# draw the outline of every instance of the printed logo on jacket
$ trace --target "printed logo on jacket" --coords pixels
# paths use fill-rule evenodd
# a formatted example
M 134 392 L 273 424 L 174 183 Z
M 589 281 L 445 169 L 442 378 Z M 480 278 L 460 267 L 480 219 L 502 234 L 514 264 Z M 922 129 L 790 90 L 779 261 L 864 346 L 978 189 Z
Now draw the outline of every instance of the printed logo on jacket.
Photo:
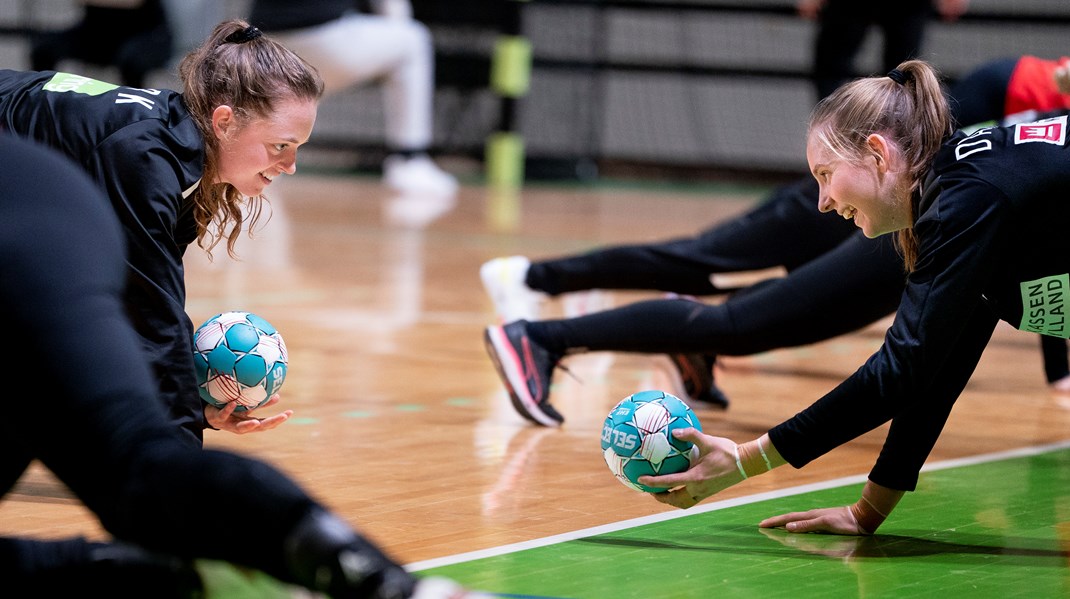
M 1020 285 L 1023 304 L 1023 317 L 1018 329 L 1063 338 L 1070 338 L 1066 320 L 1067 304 L 1070 299 L 1070 274 L 1061 274 L 1023 282 Z
M 1019 144 L 1033 142 L 1040 142 L 1058 145 L 1064 145 L 1066 139 L 1067 115 L 1056 117 L 1028 123 L 1020 123 L 1015 126 L 1014 143 Z

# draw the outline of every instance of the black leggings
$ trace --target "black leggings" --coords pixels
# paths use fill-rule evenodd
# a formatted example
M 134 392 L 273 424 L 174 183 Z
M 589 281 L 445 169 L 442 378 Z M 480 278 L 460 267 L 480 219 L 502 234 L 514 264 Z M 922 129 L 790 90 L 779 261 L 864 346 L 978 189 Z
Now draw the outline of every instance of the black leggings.
M 624 351 L 650 353 L 702 352 L 729 355 L 746 355 L 779 348 L 809 344 L 859 329 L 895 311 L 905 282 L 902 262 L 887 235 L 871 241 L 857 232 L 834 249 L 796 269 L 786 277 L 765 281 L 732 296 L 720 304 L 707 304 L 685 299 L 649 300 L 595 314 L 570 319 L 541 321 L 529 323 L 529 333 L 534 340 L 554 352 L 565 353 L 579 351 Z
M 811 176 L 778 188 L 767 201 L 743 215 L 710 228 L 694 236 L 651 244 L 614 246 L 574 256 L 534 262 L 528 272 L 526 282 L 529 287 L 552 295 L 591 289 L 629 289 L 654 290 L 699 296 L 718 295 L 734 290 L 718 288 L 711 282 L 710 275 L 714 273 L 730 273 L 782 266 L 792 271 L 831 250 L 858 230 L 852 222 L 819 212 L 817 208 L 818 185 Z
M 232 453 L 199 449 L 166 420 L 140 344 L 126 316 L 120 296 L 125 280 L 123 236 L 107 199 L 80 168 L 40 148 L 4 134 L 0 137 L 0 161 L 5 165 L 0 178 L 0 311 L 8 320 L 5 332 L 19 341 L 19 349 L 6 359 L 11 372 L 6 390 L 12 397 L 0 422 L 0 496 L 8 493 L 33 459 L 41 462 L 81 500 L 113 537 L 174 556 L 224 559 L 263 570 L 283 580 L 294 580 L 285 561 L 284 542 L 299 521 L 319 505 L 294 482 L 272 466 Z M 6 585 L 67 562 L 84 544 L 0 538 L 0 575 Z

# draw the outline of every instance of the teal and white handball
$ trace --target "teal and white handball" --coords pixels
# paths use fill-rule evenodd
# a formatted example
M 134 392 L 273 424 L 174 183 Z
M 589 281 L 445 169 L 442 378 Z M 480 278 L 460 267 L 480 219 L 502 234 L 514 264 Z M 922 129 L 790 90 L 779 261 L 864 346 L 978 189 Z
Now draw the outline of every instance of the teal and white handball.
M 611 411 L 603 423 L 601 446 L 606 463 L 617 480 L 631 489 L 644 492 L 662 492 L 666 489 L 648 487 L 637 482 L 639 476 L 677 473 L 688 469 L 697 455 L 697 448 L 690 442 L 674 438 L 671 431 L 684 428 L 695 428 L 701 431 L 701 425 L 694 411 L 684 402 L 675 396 L 658 390 L 649 390 L 636 393 L 620 401 Z
M 279 390 L 286 376 L 288 361 L 287 349 L 281 335 L 268 321 L 252 313 L 240 311 L 231 311 L 218 314 L 210 318 L 196 329 L 193 340 L 195 368 L 200 395 L 205 402 L 220 408 L 232 402 L 238 403 L 235 411 L 252 410 L 262 405 Z

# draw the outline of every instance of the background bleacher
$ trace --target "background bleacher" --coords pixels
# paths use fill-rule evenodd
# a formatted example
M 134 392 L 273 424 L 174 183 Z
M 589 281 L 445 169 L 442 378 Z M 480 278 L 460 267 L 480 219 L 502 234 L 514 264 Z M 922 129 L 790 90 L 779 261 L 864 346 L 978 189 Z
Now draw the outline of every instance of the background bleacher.
M 591 177 L 598 173 L 662 176 L 737 173 L 791 174 L 804 170 L 803 125 L 814 98 L 807 74 L 815 25 L 794 15 L 792 0 L 656 1 L 532 0 L 522 3 L 522 30 L 534 47 L 534 65 L 530 92 L 517 103 L 516 126 L 526 142 L 529 176 Z M 497 38 L 494 20 L 505 0 L 416 0 L 416 13 L 433 28 L 440 67 L 436 106 L 435 153 L 480 160 L 485 139 L 499 125 L 501 102 L 484 84 L 489 55 Z M 929 29 L 924 56 L 952 79 L 989 59 L 1026 54 L 1053 58 L 1070 54 L 1070 0 L 972 0 L 968 15 L 956 23 L 934 22 Z M 328 97 L 322 107 L 313 142 L 320 148 L 349 154 L 358 163 L 377 164 L 382 123 L 380 94 L 372 85 Z M 70 0 L 0 0 L 0 68 L 26 68 L 25 35 L 32 30 L 65 26 L 78 16 L 78 7 Z M 179 34 L 188 43 L 218 19 L 244 15 L 249 0 L 174 0 L 190 20 Z M 874 31 L 858 59 L 861 73 L 877 69 L 880 39 Z M 157 85 L 165 87 L 178 85 L 171 73 L 161 71 Z

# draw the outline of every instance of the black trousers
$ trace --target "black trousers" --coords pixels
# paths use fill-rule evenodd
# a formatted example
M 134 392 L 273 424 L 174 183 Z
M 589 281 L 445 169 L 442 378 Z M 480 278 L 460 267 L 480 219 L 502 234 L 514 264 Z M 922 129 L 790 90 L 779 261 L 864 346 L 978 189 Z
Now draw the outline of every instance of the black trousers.
M 917 57 L 921 49 L 926 25 L 933 12 L 930 0 L 827 0 L 819 16 L 819 27 L 814 49 L 813 76 L 818 99 L 828 96 L 838 87 L 856 76 L 855 59 L 871 27 L 877 27 L 883 35 L 882 69 L 887 72 L 905 60 Z
M 529 287 L 554 295 L 567 292 L 591 289 L 630 289 L 655 290 L 701 296 L 720 294 L 734 290 L 717 288 L 710 279 L 711 273 L 730 273 L 783 266 L 792 271 L 831 250 L 857 231 L 853 223 L 817 210 L 818 185 L 811 176 L 777 189 L 767 201 L 741 216 L 714 226 L 693 236 L 674 239 L 659 243 L 613 246 L 583 254 L 532 263 L 526 281 Z

